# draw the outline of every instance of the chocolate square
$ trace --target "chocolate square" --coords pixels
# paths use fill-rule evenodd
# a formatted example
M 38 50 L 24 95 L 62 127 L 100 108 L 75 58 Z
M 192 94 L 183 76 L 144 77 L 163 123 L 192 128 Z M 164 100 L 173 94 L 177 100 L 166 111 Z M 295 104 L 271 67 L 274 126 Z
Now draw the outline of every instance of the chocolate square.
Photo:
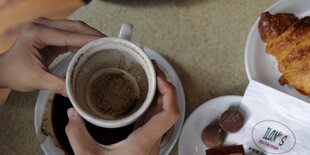
M 234 146 L 228 146 L 216 148 L 214 148 L 206 150 L 206 155 L 245 155 L 244 150 L 242 145 L 236 145 Z

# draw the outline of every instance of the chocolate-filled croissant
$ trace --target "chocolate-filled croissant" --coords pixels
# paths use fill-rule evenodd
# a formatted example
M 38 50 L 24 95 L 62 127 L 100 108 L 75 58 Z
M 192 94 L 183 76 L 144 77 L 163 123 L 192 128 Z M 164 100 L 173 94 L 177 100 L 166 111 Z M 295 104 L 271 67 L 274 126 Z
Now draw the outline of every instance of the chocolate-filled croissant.
M 281 85 L 289 84 L 302 93 L 306 95 L 310 95 L 310 17 L 307 16 L 299 19 L 293 14 L 289 13 L 280 13 L 272 15 L 268 12 L 263 12 L 261 16 L 259 23 L 259 30 L 262 40 L 267 43 L 266 49 L 268 53 L 272 55 L 277 59 L 279 66 L 278 65 L 279 70 L 282 74 L 279 80 Z

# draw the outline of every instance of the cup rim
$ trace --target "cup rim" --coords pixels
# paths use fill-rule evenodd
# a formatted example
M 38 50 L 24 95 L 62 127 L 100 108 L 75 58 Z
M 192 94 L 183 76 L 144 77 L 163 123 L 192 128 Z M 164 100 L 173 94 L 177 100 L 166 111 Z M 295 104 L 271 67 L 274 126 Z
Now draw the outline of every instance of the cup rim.
M 81 117 L 93 124 L 101 127 L 110 128 L 116 128 L 120 127 L 125 126 L 135 121 L 148 109 L 152 102 L 156 91 L 156 75 L 154 67 L 150 59 L 143 50 L 142 48 L 130 41 L 124 39 L 113 37 L 104 37 L 106 38 L 101 38 L 88 43 L 79 50 L 74 56 L 70 62 L 66 74 L 66 85 L 68 96 L 74 108 Z M 115 42 L 119 42 L 123 43 L 128 46 L 133 50 L 137 52 L 138 55 L 144 60 L 150 71 L 150 75 L 145 74 L 152 79 L 150 84 L 148 81 L 148 92 L 146 97 L 144 101 L 140 107 L 134 112 L 126 117 L 114 120 L 109 120 L 101 118 L 96 117 L 86 112 L 78 103 L 76 99 L 73 94 L 72 86 L 71 82 L 73 69 L 81 55 L 86 52 L 92 48 L 97 46 L 105 42 L 110 42 L 108 41 Z

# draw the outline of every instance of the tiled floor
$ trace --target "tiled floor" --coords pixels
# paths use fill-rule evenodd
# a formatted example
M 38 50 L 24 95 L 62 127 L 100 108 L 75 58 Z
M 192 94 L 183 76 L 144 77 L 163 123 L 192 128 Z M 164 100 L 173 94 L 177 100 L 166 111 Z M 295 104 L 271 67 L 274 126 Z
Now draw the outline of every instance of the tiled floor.
M 55 19 L 67 18 L 71 14 L 85 3 L 81 0 L 0 0 L 0 54 L 4 52 L 13 44 L 21 29 L 24 24 L 29 22 L 38 17 L 42 16 Z M 10 91 L 11 90 L 5 89 L 0 89 L 0 106 L 4 102 Z

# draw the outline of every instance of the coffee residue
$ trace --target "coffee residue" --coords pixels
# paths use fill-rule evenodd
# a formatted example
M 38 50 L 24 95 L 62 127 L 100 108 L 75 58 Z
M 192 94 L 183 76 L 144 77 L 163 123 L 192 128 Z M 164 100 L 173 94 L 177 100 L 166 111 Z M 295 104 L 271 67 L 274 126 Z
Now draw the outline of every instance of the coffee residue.
M 126 76 L 124 72 L 119 72 L 115 73 L 105 74 L 102 75 L 92 83 L 91 90 L 91 95 L 90 99 L 96 110 L 102 113 L 107 117 L 111 119 L 119 117 L 126 115 L 132 111 L 135 107 L 139 99 L 139 95 L 138 88 L 135 88 L 133 81 Z
M 148 90 L 148 79 L 146 73 L 141 65 L 133 58 L 129 55 L 127 55 L 120 51 L 112 49 L 107 49 L 91 56 L 84 62 L 81 68 L 83 68 L 79 74 L 82 77 L 77 79 L 77 83 L 81 83 L 76 88 L 76 90 L 85 90 L 86 92 L 82 91 L 77 95 L 77 99 L 87 103 L 84 109 L 89 113 L 94 114 L 96 117 L 106 119 L 118 119 L 123 118 L 135 112 L 144 102 L 147 96 Z
M 56 147 L 61 148 L 61 147 L 55 136 L 55 133 L 53 129 L 52 122 L 52 105 L 54 94 L 50 94 L 52 95 L 49 95 L 46 106 L 45 105 L 44 113 L 43 113 L 41 125 L 39 133 L 39 140 L 40 144 L 44 143 L 44 142 L 46 139 L 46 137 L 50 136 Z

